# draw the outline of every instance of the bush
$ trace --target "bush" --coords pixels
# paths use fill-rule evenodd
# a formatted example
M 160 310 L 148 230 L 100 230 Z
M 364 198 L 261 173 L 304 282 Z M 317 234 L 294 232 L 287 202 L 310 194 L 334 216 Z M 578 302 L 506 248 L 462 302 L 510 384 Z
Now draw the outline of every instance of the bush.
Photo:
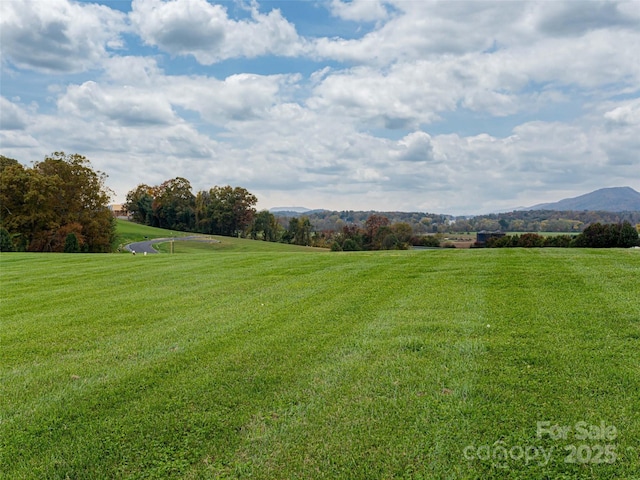
M 385 250 L 391 250 L 395 249 L 399 242 L 397 237 L 395 234 L 391 233 L 386 235 L 383 239 L 381 244 L 381 248 Z
M 534 233 L 524 233 L 520 238 L 517 246 L 526 248 L 539 247 L 543 247 L 545 242 L 545 238 L 544 237 Z
M 517 235 L 513 236 L 506 235 L 501 237 L 490 237 L 486 243 L 486 247 L 491 248 L 498 248 L 513 247 L 517 246 L 519 238 Z
M 344 242 L 342 246 L 343 251 L 356 251 L 360 250 L 360 248 L 355 240 L 351 238 L 347 238 Z
M 535 233 L 526 233 L 522 235 L 505 236 L 497 238 L 491 238 L 487 241 L 486 246 L 492 248 L 520 247 L 524 248 L 543 247 L 567 247 L 571 246 L 572 236 L 568 235 L 564 235 L 544 237 Z
M 419 238 L 417 243 L 414 243 L 414 245 L 428 247 L 440 247 L 440 238 L 434 235 L 425 235 Z
M 545 238 L 544 243 L 544 247 L 554 247 L 567 248 L 571 246 L 571 243 L 574 237 L 570 235 L 558 235 L 556 236 L 549 236 Z

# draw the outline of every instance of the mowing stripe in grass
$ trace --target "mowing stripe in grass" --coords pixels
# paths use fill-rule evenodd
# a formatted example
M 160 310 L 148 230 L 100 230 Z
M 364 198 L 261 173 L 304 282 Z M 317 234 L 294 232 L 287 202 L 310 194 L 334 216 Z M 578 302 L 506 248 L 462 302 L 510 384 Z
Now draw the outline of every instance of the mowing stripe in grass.
M 505 445 L 520 446 L 543 445 L 557 448 L 552 464 L 544 466 L 530 466 L 528 471 L 536 478 L 551 477 L 560 473 L 588 478 L 619 478 L 630 466 L 628 453 L 633 450 L 633 438 L 639 438 L 638 397 L 640 373 L 635 367 L 640 359 L 638 349 L 622 337 L 629 319 L 620 318 L 619 311 L 637 308 L 637 301 L 619 302 L 618 292 L 626 291 L 622 286 L 637 288 L 632 279 L 624 277 L 624 257 L 616 256 L 618 265 L 612 265 L 611 280 L 619 284 L 606 286 L 601 277 L 594 283 L 594 266 L 588 254 L 581 253 L 574 256 L 552 250 L 533 250 L 495 257 L 495 270 L 488 281 L 491 285 L 487 302 L 493 317 L 491 335 L 487 340 L 488 350 L 483 381 L 478 386 L 478 394 L 486 401 L 478 403 L 478 424 L 469 434 L 477 444 L 491 444 L 498 441 Z M 581 421 L 599 425 L 602 421 L 625 432 L 617 441 L 620 457 L 614 465 L 600 465 L 592 477 L 584 472 L 584 465 L 565 464 L 566 451 L 562 449 L 571 443 L 536 436 L 536 422 L 546 420 L 563 425 L 573 425 Z M 491 460 L 482 464 L 484 475 L 495 475 L 496 470 Z M 611 403 L 611 396 L 618 398 L 622 403 Z M 545 264 L 544 276 L 540 271 L 539 264 Z M 518 410 L 509 406 L 518 404 Z
M 438 304 L 420 308 L 426 289 L 442 287 L 429 271 L 441 269 L 433 265 L 426 266 L 413 258 L 404 257 L 400 259 L 380 258 L 376 270 L 385 273 L 377 278 L 355 284 L 370 296 L 363 303 L 370 303 L 376 290 L 396 293 L 369 305 L 360 304 L 359 313 L 367 312 L 368 321 L 364 329 L 333 351 L 321 370 L 314 373 L 313 382 L 302 390 L 307 393 L 295 405 L 293 412 L 264 412 L 249 426 L 253 443 L 236 454 L 235 470 L 225 472 L 267 478 L 279 477 L 279 470 L 285 464 L 293 475 L 308 478 L 369 478 L 381 474 L 375 470 L 380 459 L 389 456 L 386 447 L 389 437 L 393 437 L 398 454 L 394 459 L 396 473 L 403 474 L 428 467 L 431 471 L 445 473 L 451 470 L 451 459 L 441 453 L 448 451 L 439 444 L 453 440 L 444 417 L 461 422 L 456 405 L 463 401 L 471 380 L 465 377 L 473 370 L 474 356 L 480 349 L 467 347 L 476 343 L 465 338 L 458 325 L 441 325 L 441 332 L 450 337 L 431 344 L 431 324 L 440 320 L 451 304 L 443 290 Z M 282 446 L 282 436 L 305 440 Z M 414 281 L 405 284 L 404 275 L 409 269 Z M 403 289 L 393 288 L 401 278 Z M 394 262 L 392 266 L 380 265 L 388 261 Z M 451 294 L 456 295 L 455 286 L 451 285 Z M 419 438 L 419 453 L 414 452 Z M 416 307 L 406 315 L 411 306 Z

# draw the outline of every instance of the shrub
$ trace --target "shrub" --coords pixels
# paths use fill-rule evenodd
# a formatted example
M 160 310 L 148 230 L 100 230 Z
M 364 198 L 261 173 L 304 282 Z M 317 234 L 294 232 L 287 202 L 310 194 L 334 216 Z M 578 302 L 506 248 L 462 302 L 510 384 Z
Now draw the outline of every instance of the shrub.
M 526 248 L 539 247 L 543 247 L 545 242 L 544 237 L 534 233 L 524 233 L 519 239 L 517 246 Z
M 349 238 L 344 241 L 344 242 L 342 246 L 343 251 L 356 251 L 360 250 L 360 249 L 357 243 L 354 239 L 350 238 Z
M 399 243 L 399 241 L 396 235 L 392 233 L 386 235 L 383 239 L 381 243 L 381 248 L 385 250 L 391 250 L 396 249 L 396 248 Z
M 554 247 L 567 248 L 571 246 L 571 243 L 574 237 L 570 235 L 558 235 L 556 236 L 549 236 L 545 238 L 544 243 L 544 247 Z
M 512 247 L 516 246 L 519 239 L 518 235 L 514 236 L 510 236 L 506 235 L 501 237 L 490 237 L 486 243 L 486 247 L 491 248 L 499 248 Z
M 440 247 L 440 240 L 437 236 L 431 235 L 425 235 L 421 237 L 420 236 L 420 240 L 418 244 L 419 246 L 430 247 Z

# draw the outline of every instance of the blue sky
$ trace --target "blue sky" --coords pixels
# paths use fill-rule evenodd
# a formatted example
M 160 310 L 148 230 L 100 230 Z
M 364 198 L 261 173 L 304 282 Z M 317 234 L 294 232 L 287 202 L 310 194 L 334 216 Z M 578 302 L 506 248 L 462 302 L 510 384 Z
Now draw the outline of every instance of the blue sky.
M 576 196 L 601 187 L 628 186 L 640 191 L 640 2 L 522 2 L 371 0 L 248 1 L 164 0 L 104 1 L 6 0 L 0 2 L 1 53 L 0 116 L 0 152 L 28 164 L 54 151 L 85 154 L 106 175 L 117 202 L 140 183 L 155 184 L 179 176 L 189 179 L 195 191 L 218 185 L 244 186 L 259 198 L 259 208 L 298 206 L 344 210 L 397 210 L 460 214 L 484 213 Z

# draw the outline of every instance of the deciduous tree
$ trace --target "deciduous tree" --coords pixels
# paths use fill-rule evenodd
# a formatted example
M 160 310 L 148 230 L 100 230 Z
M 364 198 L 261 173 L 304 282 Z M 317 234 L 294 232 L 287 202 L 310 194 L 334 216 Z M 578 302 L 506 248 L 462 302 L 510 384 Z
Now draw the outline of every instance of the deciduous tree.
M 179 230 L 183 231 L 193 229 L 195 222 L 195 197 L 191 191 L 191 185 L 189 181 L 182 177 L 176 177 L 161 184 L 155 193 L 155 197 L 152 203 L 154 215 L 157 219 L 159 227 Z
M 263 241 L 277 242 L 279 235 L 279 228 L 280 226 L 273 214 L 267 210 L 263 210 L 258 212 L 254 219 L 251 229 L 251 235 L 253 239 L 257 239 L 259 235 Z
M 228 185 L 223 187 L 217 186 L 209 190 L 209 203 L 207 213 L 211 217 L 214 233 L 225 235 L 236 236 L 244 233 L 251 224 L 256 213 L 255 206 L 257 203 L 257 198 L 247 190 L 241 187 L 232 187 Z
M 366 248 L 376 250 L 382 248 L 382 242 L 384 237 L 389 233 L 385 231 L 384 234 L 380 234 L 381 229 L 390 225 L 389 219 L 385 216 L 376 214 L 372 214 L 367 219 L 365 223 L 365 232 L 364 239 Z
M 152 225 L 153 219 L 153 187 L 145 184 L 140 184 L 135 189 L 128 192 L 126 199 L 125 207 L 130 214 L 133 221 L 139 223 L 147 225 Z
M 115 222 L 107 206 L 112 192 L 105 186 L 106 174 L 93 169 L 89 160 L 84 156 L 77 154 L 68 155 L 63 152 L 55 152 L 42 161 L 35 163 L 32 168 L 26 168 L 14 161 L 3 159 L 1 163 L 2 173 L 0 181 L 0 200 L 1 206 L 0 222 L 11 234 L 17 236 L 18 248 L 34 251 L 63 251 L 64 241 L 70 225 L 75 225 L 72 229 L 83 238 L 86 251 L 93 252 L 106 252 L 111 250 L 115 232 Z

